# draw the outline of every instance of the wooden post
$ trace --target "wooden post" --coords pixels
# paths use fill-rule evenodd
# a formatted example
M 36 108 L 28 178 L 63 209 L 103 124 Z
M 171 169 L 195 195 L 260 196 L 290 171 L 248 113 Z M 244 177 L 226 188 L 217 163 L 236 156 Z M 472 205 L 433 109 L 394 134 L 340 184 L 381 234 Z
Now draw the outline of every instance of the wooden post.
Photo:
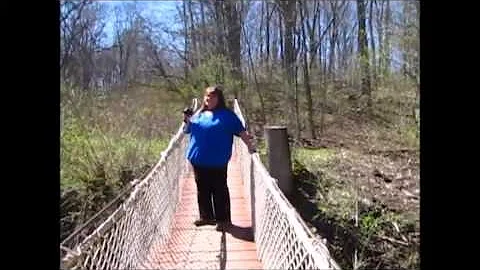
M 268 169 L 271 176 L 278 180 L 279 187 L 286 196 L 291 195 L 293 188 L 292 172 L 287 129 L 285 126 L 265 126 L 265 135 L 267 147 L 268 163 Z

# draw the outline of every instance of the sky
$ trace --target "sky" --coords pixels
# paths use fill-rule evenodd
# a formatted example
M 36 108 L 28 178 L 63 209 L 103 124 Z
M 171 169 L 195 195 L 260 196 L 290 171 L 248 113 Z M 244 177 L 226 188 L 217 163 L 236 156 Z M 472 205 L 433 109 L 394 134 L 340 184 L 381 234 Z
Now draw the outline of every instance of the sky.
M 142 14 L 147 17 L 152 17 L 164 24 L 170 28 L 176 28 L 176 26 L 181 27 L 181 25 L 177 18 L 177 14 L 176 5 L 181 4 L 181 1 L 121 1 L 97 1 L 106 6 L 109 11 L 109 17 L 107 23 L 105 27 L 105 31 L 107 35 L 104 41 L 107 45 L 111 45 L 113 42 L 113 25 L 115 17 L 114 8 L 123 4 L 137 2 L 137 3 L 143 11 Z

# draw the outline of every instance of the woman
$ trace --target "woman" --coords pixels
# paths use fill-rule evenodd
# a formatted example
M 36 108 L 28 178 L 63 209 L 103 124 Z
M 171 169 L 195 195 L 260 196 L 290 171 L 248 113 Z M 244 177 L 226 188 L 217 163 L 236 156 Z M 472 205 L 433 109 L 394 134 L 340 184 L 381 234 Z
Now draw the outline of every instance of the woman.
M 201 110 L 199 114 L 191 118 L 189 114 L 184 114 L 185 127 L 184 132 L 191 135 L 186 155 L 193 167 L 195 179 L 197 187 L 197 196 L 200 218 L 193 223 L 197 226 L 208 225 L 213 225 L 217 224 L 216 231 L 222 231 L 226 229 L 231 225 L 231 217 L 229 192 L 227 184 L 227 166 L 232 154 L 233 135 L 240 137 L 248 147 L 250 153 L 253 153 L 255 150 L 251 142 L 250 137 L 240 120 L 235 113 L 226 107 L 225 100 L 221 87 L 215 86 L 206 88 Z

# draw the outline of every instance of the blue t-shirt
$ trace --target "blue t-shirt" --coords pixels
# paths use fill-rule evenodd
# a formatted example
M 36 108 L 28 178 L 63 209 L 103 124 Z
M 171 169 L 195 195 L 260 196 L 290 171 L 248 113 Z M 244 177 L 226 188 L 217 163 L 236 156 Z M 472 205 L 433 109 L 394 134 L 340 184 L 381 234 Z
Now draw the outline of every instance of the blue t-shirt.
M 186 154 L 187 159 L 193 164 L 198 166 L 213 167 L 221 167 L 227 165 L 232 153 L 233 136 L 237 135 L 245 129 L 237 115 L 228 109 L 218 109 L 211 111 L 205 111 L 190 119 L 190 124 L 185 132 L 191 134 L 189 143 Z

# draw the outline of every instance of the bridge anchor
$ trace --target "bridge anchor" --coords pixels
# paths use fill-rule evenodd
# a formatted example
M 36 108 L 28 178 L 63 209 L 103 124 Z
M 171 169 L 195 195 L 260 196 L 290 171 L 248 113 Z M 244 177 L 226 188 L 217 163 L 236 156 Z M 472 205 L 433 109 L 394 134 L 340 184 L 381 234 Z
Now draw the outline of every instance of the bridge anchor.
M 268 161 L 268 169 L 271 176 L 278 180 L 278 185 L 281 190 L 286 196 L 290 196 L 293 191 L 293 182 L 291 160 L 287 129 L 285 126 L 265 126 L 265 135 L 267 147 Z

